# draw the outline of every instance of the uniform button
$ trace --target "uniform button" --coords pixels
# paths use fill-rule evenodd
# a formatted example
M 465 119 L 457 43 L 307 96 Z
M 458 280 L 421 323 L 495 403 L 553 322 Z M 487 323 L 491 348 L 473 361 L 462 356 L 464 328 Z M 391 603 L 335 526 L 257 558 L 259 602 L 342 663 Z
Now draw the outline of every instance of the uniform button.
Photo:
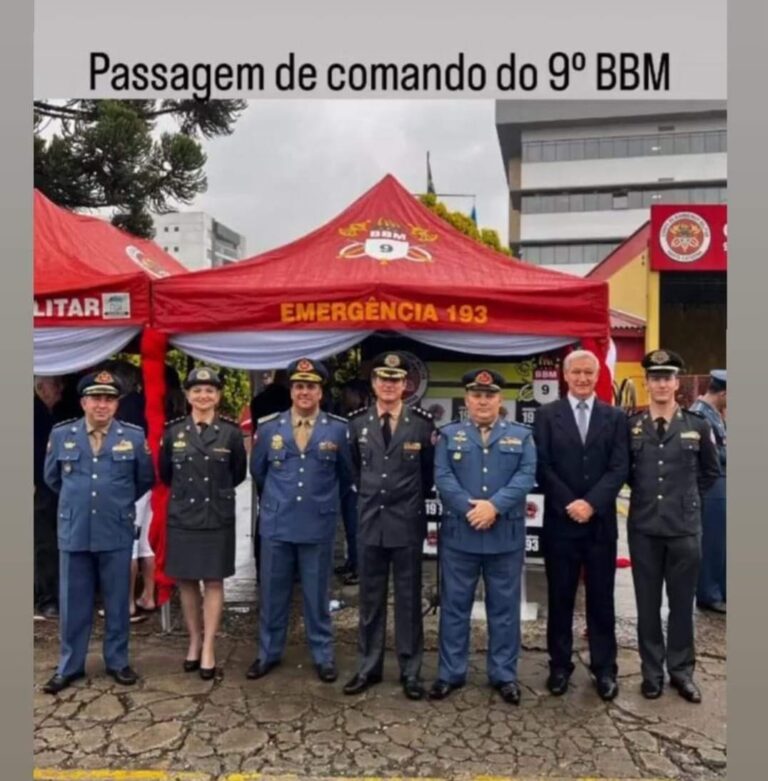
M 205 456 L 204 459 L 206 461 L 210 460 L 210 457 L 209 456 Z
M 95 491 L 93 491 L 92 494 L 93 497 L 97 496 L 97 492 Z
M 487 467 L 483 467 L 483 472 L 486 473 L 488 472 L 488 468 Z
M 657 498 L 658 500 L 662 500 L 663 499 L 663 495 L 658 495 Z
M 188 479 L 190 483 L 191 482 L 193 481 L 193 477 L 189 477 Z
M 488 490 L 487 486 L 483 486 L 482 489 L 483 491 L 487 491 Z
M 381 489 L 381 493 L 384 494 L 386 493 L 386 489 Z
M 195 501 L 194 497 L 193 499 L 192 497 L 190 500 L 190 503 L 194 503 Z
M 386 479 L 387 477 L 387 475 L 386 474 L 382 474 L 382 478 Z
M 662 445 L 661 443 L 659 446 L 660 449 L 663 449 L 664 447 L 663 443 Z
M 305 454 L 301 454 L 300 457 L 302 460 L 306 458 L 306 455 Z
M 304 468 L 302 467 L 300 467 L 299 470 L 300 473 L 303 473 L 304 472 Z
M 389 459 L 389 456 L 385 456 L 384 459 L 386 461 L 390 460 Z
M 382 510 L 386 508 L 385 507 L 384 505 L 380 505 L 380 508 L 378 508 Z
M 95 457 L 92 459 L 94 463 L 97 463 L 98 462 L 98 458 L 96 457 Z
M 204 477 L 204 482 L 208 482 L 209 481 L 209 477 L 205 476 L 207 477 Z
M 301 495 L 300 497 L 299 495 L 296 499 L 296 501 L 301 501 L 302 499 Z
M 486 448 L 483 450 L 484 454 L 488 454 L 489 453 L 489 449 Z
M 658 478 L 659 482 L 663 481 L 664 477 L 663 479 L 663 476 L 661 476 Z
M 210 500 L 210 498 L 206 497 L 205 500 L 207 502 L 211 501 Z
M 299 482 L 298 485 L 298 487 L 303 487 L 303 482 Z
M 96 514 L 96 509 L 92 509 L 92 514 Z
M 659 460 L 658 463 L 658 465 L 662 465 L 665 463 L 661 460 Z

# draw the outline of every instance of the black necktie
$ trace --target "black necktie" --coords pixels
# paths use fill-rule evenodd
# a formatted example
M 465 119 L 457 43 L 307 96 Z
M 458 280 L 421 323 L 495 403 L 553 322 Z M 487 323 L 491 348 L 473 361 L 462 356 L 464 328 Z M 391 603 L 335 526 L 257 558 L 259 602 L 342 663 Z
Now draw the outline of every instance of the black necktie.
M 200 436 L 202 436 L 205 432 L 209 424 L 202 422 L 198 424 L 199 432 Z
M 664 417 L 659 417 L 655 419 L 656 427 L 657 432 L 659 439 L 663 438 L 666 430 L 666 421 Z
M 391 415 L 389 412 L 385 412 L 382 416 L 382 435 L 385 447 L 388 447 L 390 443 L 392 435 L 391 422 Z

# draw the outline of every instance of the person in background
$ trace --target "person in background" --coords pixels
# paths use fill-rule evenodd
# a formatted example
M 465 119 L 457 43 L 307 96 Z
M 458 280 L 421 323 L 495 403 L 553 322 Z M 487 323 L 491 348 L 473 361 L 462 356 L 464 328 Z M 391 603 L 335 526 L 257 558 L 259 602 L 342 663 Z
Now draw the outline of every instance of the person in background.
M 562 371 L 569 390 L 566 397 L 545 405 L 537 410 L 534 433 L 537 450 L 537 482 L 544 496 L 544 522 L 542 540 L 548 588 L 547 643 L 551 666 L 546 688 L 556 697 L 565 693 L 574 667 L 572 660 L 574 606 L 581 571 L 585 578 L 587 630 L 590 652 L 590 667 L 599 696 L 608 702 L 618 695 L 614 595 L 618 531 L 615 499 L 628 477 L 629 459 L 626 417 L 622 411 L 597 399 L 595 392 L 599 371 L 598 358 L 591 351 L 575 350 L 566 356 Z
M 702 414 L 678 407 L 675 397 L 680 385 L 678 374 L 683 368 L 682 357 L 671 351 L 659 349 L 647 354 L 642 361 L 650 402 L 648 410 L 629 418 L 631 494 L 627 525 L 638 618 L 637 628 L 642 677 L 641 692 L 646 699 L 656 699 L 663 694 L 665 661 L 671 684 L 683 698 L 692 703 L 700 703 L 703 696 L 693 680 L 695 657 L 693 613 L 701 556 L 701 499 L 720 476 L 719 459 L 711 427 Z M 666 587 L 669 609 L 667 639 L 665 644 L 661 617 L 662 591 Z
M 108 371 L 100 370 L 85 376 L 78 385 L 84 417 L 57 425 L 51 431 L 44 467 L 45 482 L 58 495 L 58 543 L 60 554 L 60 655 L 56 674 L 44 685 L 43 691 L 54 695 L 85 675 L 85 663 L 92 626 L 96 585 L 100 585 L 105 608 L 105 622 L 103 652 L 107 674 L 121 685 L 134 685 L 139 678 L 128 663 L 130 566 L 135 526 L 135 504 L 154 484 L 154 471 L 148 446 L 142 429 L 115 419 L 121 388 L 118 380 Z
M 188 416 L 168 422 L 163 437 L 159 461 L 160 479 L 172 489 L 168 507 L 166 574 L 178 581 L 184 618 L 189 635 L 189 644 L 183 667 L 184 672 L 198 671 L 203 680 L 211 680 L 217 675 L 215 641 L 223 609 L 223 580 L 235 573 L 236 518 L 235 489 L 246 478 L 247 458 L 238 423 L 219 414 L 222 382 L 217 373 L 208 367 L 197 367 L 190 372 L 184 384 L 191 411 Z
M 34 620 L 58 619 L 59 557 L 57 542 L 57 495 L 46 484 L 44 478 L 44 466 L 47 444 L 55 419 L 54 409 L 62 397 L 63 387 L 62 379 L 57 376 L 40 376 L 34 378 L 34 573 Z
M 707 392 L 693 403 L 690 409 L 703 415 L 710 424 L 714 435 L 720 461 L 721 475 L 703 498 L 702 521 L 702 560 L 696 598 L 698 608 L 726 614 L 726 466 L 727 462 L 726 447 L 726 427 L 724 419 L 727 390 L 727 375 L 725 370 L 712 370 Z

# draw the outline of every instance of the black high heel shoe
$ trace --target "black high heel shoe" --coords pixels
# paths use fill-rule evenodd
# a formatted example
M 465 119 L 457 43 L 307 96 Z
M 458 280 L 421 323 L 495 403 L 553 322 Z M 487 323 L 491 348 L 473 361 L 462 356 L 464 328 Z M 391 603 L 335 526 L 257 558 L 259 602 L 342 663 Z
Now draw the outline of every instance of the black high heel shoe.
M 183 667 L 184 672 L 189 673 L 193 672 L 200 669 L 200 658 L 194 660 L 186 659 L 184 660 Z
M 199 675 L 202 680 L 213 680 L 217 673 L 217 669 L 215 666 L 210 668 L 199 667 Z

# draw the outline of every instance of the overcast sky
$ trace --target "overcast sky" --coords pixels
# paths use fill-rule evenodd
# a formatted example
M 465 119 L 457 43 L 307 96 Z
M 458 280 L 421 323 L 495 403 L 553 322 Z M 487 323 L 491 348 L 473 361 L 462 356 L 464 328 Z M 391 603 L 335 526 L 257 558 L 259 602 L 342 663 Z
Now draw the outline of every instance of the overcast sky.
M 206 141 L 208 190 L 184 210 L 204 210 L 225 225 L 246 236 L 248 257 L 297 239 L 331 219 L 389 172 L 414 193 L 426 191 L 426 152 L 430 150 L 433 179 L 437 193 L 475 193 L 479 226 L 497 229 L 504 244 L 507 240 L 508 198 L 504 170 L 494 123 L 494 101 L 463 101 L 260 100 L 251 102 L 236 124 L 233 135 Z M 444 198 L 447 207 L 470 213 L 472 198 Z

